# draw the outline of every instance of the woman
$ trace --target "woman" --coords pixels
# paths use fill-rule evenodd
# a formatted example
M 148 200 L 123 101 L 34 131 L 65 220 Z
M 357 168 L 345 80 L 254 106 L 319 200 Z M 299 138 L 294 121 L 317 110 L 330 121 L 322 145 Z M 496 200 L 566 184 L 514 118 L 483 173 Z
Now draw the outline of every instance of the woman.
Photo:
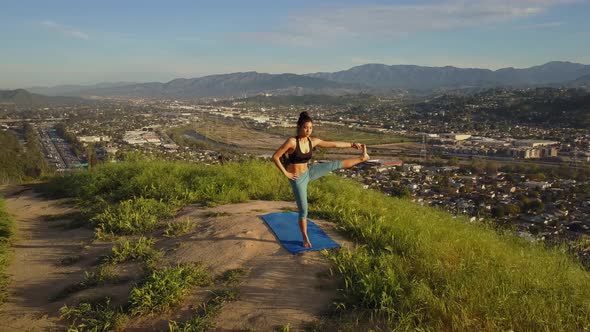
M 298 220 L 303 239 L 303 246 L 310 249 L 311 245 L 307 232 L 307 215 L 308 211 L 307 198 L 307 187 L 308 183 L 323 176 L 332 171 L 343 168 L 349 168 L 369 159 L 365 144 L 353 143 L 322 141 L 320 138 L 310 137 L 313 129 L 313 123 L 307 112 L 302 112 L 297 123 L 297 136 L 288 138 L 283 145 L 274 153 L 273 158 L 275 164 L 283 173 L 288 178 L 293 191 L 299 212 Z M 335 148 L 349 148 L 362 149 L 362 155 L 358 158 L 316 164 L 308 166 L 308 162 L 312 156 L 312 151 L 314 147 Z M 289 156 L 289 162 L 285 169 L 280 159 L 287 152 Z

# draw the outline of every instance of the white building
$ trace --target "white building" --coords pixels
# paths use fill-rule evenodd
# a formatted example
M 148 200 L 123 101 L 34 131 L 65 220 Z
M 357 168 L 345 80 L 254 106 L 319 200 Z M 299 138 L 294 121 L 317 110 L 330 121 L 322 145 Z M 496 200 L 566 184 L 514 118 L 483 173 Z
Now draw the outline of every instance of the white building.
M 522 139 L 524 140 L 514 140 L 513 143 L 514 146 L 523 147 L 528 147 L 532 148 L 536 147 L 545 146 L 556 145 L 560 143 L 556 141 L 542 140 Z
M 440 134 L 440 138 L 448 140 L 459 141 L 468 139 L 472 136 L 470 134 L 466 134 L 448 133 L 442 133 L 444 134 Z

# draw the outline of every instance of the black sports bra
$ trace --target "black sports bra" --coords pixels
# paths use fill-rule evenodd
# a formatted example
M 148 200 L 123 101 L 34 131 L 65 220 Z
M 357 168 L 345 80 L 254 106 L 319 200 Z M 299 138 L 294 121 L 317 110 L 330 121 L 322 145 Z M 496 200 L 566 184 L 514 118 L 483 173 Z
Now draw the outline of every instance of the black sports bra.
M 309 161 L 312 157 L 312 143 L 310 139 L 308 137 L 309 145 L 309 152 L 305 153 L 302 153 L 300 146 L 298 137 L 295 137 L 296 141 L 296 146 L 295 151 L 291 154 L 289 156 L 289 162 L 295 164 L 306 163 L 310 162 Z

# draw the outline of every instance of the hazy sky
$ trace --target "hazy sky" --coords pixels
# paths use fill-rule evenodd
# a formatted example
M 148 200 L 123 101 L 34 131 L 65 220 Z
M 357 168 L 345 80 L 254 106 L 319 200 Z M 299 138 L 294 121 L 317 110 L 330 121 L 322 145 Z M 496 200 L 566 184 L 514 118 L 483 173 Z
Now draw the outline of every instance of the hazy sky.
M 241 71 L 254 71 L 272 73 L 303 73 L 344 70 L 364 63 L 403 64 L 489 68 L 528 67 L 554 60 L 569 61 L 590 64 L 590 0 L 535 0 L 363 1 L 252 0 L 228 1 L 152 1 L 148 0 L 124 1 L 0 0 L 0 89 L 63 84 L 89 84 L 101 82 L 130 81 L 140 82 L 159 81 Z

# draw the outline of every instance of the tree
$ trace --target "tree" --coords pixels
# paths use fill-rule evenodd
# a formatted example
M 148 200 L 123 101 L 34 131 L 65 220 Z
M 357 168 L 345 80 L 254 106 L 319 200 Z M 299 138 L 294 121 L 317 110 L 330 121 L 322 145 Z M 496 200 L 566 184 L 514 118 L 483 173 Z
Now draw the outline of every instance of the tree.
M 390 192 L 392 196 L 404 198 L 402 197 L 410 197 L 411 195 L 411 191 L 406 187 L 402 185 L 394 184 L 393 184 Z
M 519 214 L 520 212 L 520 208 L 518 205 L 510 203 L 509 203 L 505 205 L 504 208 L 505 213 L 511 216 L 514 216 Z
M 531 199 L 533 200 L 528 200 L 525 204 L 525 210 L 529 211 L 527 212 L 538 213 L 544 211 L 545 207 L 543 202 L 537 199 Z
M 485 168 L 485 164 L 483 160 L 478 158 L 473 158 L 471 161 L 471 168 L 476 174 L 480 174 L 484 172 Z
M 87 149 L 88 161 L 88 167 L 91 168 L 96 167 L 94 166 L 98 165 L 98 159 L 96 153 L 96 151 L 94 145 L 90 144 Z
M 499 166 L 497 162 L 493 161 L 487 161 L 485 165 L 485 169 L 486 173 L 491 174 L 495 174 L 498 172 Z
M 505 209 L 503 205 L 497 205 L 492 208 L 491 213 L 493 217 L 500 218 L 504 217 L 505 213 Z
M 538 172 L 531 175 L 531 179 L 532 179 L 536 181 L 544 181 L 548 178 L 547 177 L 544 173 L 540 172 Z

